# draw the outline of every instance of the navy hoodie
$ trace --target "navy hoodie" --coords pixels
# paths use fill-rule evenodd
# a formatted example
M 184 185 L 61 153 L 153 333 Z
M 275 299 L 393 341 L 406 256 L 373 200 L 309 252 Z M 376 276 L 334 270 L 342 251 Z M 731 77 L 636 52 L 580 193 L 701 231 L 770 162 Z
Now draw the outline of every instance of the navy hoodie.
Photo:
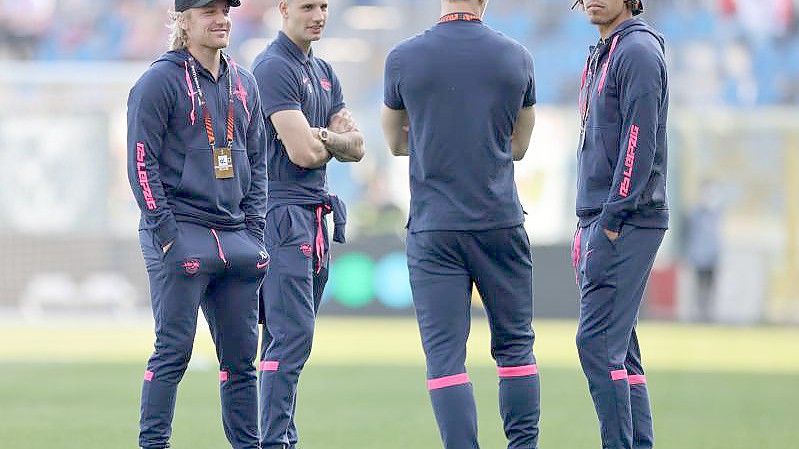
M 622 23 L 609 37 L 593 47 L 584 71 L 580 95 L 580 116 L 587 115 L 582 143 L 578 151 L 578 178 L 576 210 L 582 227 L 597 220 L 605 228 L 619 233 L 623 224 L 652 228 L 667 228 L 669 219 L 666 190 L 667 154 L 666 125 L 669 101 L 663 37 L 641 19 L 631 19 Z
M 229 94 L 228 71 L 233 69 L 234 121 L 233 163 L 235 176 L 229 179 L 216 179 L 202 112 L 188 62 L 189 54 L 185 49 L 166 53 L 153 63 L 132 88 L 128 101 L 128 172 L 130 184 L 142 213 L 140 228 L 154 231 L 158 245 L 163 245 L 174 240 L 177 233 L 177 222 L 189 222 L 220 230 L 249 230 L 257 239 L 262 240 L 267 197 L 266 184 L 265 134 L 258 90 L 252 75 L 234 62 L 229 65 L 223 57 L 218 82 L 200 64 L 196 63 L 199 80 L 213 124 L 217 148 L 226 146 L 226 122 Z

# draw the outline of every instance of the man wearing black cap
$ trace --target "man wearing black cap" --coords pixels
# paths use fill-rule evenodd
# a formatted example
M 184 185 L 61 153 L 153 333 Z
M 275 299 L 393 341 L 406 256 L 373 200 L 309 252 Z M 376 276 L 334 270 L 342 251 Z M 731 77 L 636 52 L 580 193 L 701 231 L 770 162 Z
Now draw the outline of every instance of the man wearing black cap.
M 131 186 L 142 213 L 139 237 L 149 277 L 156 338 L 155 349 L 147 365 L 142 389 L 139 446 L 146 449 L 169 447 L 177 389 L 191 356 L 199 307 L 203 309 L 217 350 L 224 431 L 233 449 L 258 449 L 256 372 L 253 364 L 257 349 L 257 295 L 270 259 L 263 246 L 263 231 L 266 208 L 266 180 L 264 127 L 255 79 L 220 50 L 228 46 L 231 24 L 229 7 L 241 5 L 239 0 L 176 0 L 168 52 L 155 61 L 132 88 L 128 101 L 128 169 Z
M 576 3 L 582 5 L 591 23 L 597 26 L 601 39 L 591 50 L 583 73 L 580 94 L 581 133 L 578 151 L 578 176 L 576 210 L 579 222 L 573 247 L 573 261 L 581 296 L 580 318 L 576 341 L 581 364 L 588 381 L 601 429 L 602 447 L 606 449 L 648 449 L 653 447 L 653 426 L 645 375 L 635 328 L 645 286 L 669 221 L 666 193 L 667 142 L 666 127 L 669 101 L 663 37 L 642 20 L 634 17 L 644 11 L 641 0 L 583 0 Z

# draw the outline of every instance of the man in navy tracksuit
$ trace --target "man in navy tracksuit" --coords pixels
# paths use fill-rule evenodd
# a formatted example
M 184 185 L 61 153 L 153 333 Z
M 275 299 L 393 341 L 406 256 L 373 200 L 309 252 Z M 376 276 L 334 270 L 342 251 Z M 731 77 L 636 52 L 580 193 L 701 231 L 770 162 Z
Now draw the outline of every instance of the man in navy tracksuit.
M 295 419 L 298 379 L 311 350 L 316 315 L 328 276 L 328 235 L 325 216 L 332 212 L 335 225 L 333 241 L 343 243 L 346 214 L 343 202 L 327 192 L 326 165 L 333 157 L 342 162 L 358 162 L 363 156 L 363 139 L 345 106 L 340 84 L 330 65 L 312 54 L 311 43 L 321 38 L 327 17 L 327 0 L 281 1 L 278 6 L 283 20 L 282 30 L 268 48 L 255 59 L 253 69 L 263 101 L 262 109 L 267 131 L 268 183 L 269 205 L 266 218 L 265 239 L 267 251 L 274 257 L 274 263 L 265 279 L 261 295 L 264 323 L 260 365 L 260 444 L 263 449 L 294 448 L 298 440 Z
M 142 391 L 139 445 L 143 448 L 168 448 L 178 386 L 192 353 L 198 310 L 201 306 L 209 325 L 219 358 L 223 425 L 230 444 L 237 449 L 257 449 L 257 387 L 254 361 L 257 351 L 257 295 L 270 258 L 263 248 L 263 229 L 266 206 L 265 132 L 255 78 L 220 51 L 227 46 L 231 26 L 229 8 L 240 4 L 239 0 L 176 0 L 170 51 L 154 62 L 131 90 L 128 102 L 128 172 L 133 191 L 142 213 L 139 235 L 149 277 L 156 338 L 155 349 L 147 365 Z
M 640 0 L 584 0 L 583 5 L 592 23 L 598 26 L 602 38 L 591 50 L 584 73 L 580 95 L 580 111 L 583 119 L 580 144 L 576 209 L 580 221 L 574 243 L 573 258 L 581 295 L 580 319 L 577 340 L 578 351 L 600 422 L 603 449 L 651 448 L 653 444 L 653 427 L 646 382 L 635 328 L 646 283 L 668 224 L 666 189 L 668 85 L 663 38 L 643 21 L 632 17 L 644 10 Z
M 475 284 L 484 303 L 492 335 L 491 353 L 496 361 L 499 380 L 499 405 L 509 449 L 535 449 L 538 441 L 539 399 L 538 371 L 533 351 L 533 290 L 531 249 L 523 224 L 523 213 L 514 180 L 514 160 L 521 160 L 528 148 L 534 121 L 535 93 L 532 56 L 521 45 L 484 25 L 481 20 L 487 2 L 480 0 L 442 0 L 442 18 L 431 29 L 396 46 L 386 59 L 383 130 L 393 155 L 410 157 L 411 202 L 407 240 L 408 265 L 415 309 L 427 362 L 427 385 L 444 446 L 448 449 L 478 449 L 476 413 L 472 386 L 465 367 L 472 289 Z

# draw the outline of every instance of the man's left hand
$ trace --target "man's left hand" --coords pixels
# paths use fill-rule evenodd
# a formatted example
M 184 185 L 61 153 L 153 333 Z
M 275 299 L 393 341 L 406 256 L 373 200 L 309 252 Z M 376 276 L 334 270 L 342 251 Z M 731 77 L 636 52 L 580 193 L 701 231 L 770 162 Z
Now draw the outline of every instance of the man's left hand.
M 357 130 L 357 127 L 348 109 L 343 109 L 332 116 L 328 125 L 328 129 L 332 132 L 342 134 Z

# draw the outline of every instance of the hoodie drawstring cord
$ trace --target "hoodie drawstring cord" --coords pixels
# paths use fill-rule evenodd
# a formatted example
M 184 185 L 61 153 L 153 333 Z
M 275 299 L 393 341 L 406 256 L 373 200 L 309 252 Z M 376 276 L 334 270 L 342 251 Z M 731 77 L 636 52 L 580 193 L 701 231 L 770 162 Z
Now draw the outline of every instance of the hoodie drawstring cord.
M 190 113 L 190 121 L 192 126 L 195 124 L 196 120 L 195 94 L 193 86 L 190 79 L 188 66 L 188 62 L 184 61 L 185 76 L 185 80 L 187 85 L 188 90 L 188 94 L 191 100 L 192 104 L 192 109 Z

